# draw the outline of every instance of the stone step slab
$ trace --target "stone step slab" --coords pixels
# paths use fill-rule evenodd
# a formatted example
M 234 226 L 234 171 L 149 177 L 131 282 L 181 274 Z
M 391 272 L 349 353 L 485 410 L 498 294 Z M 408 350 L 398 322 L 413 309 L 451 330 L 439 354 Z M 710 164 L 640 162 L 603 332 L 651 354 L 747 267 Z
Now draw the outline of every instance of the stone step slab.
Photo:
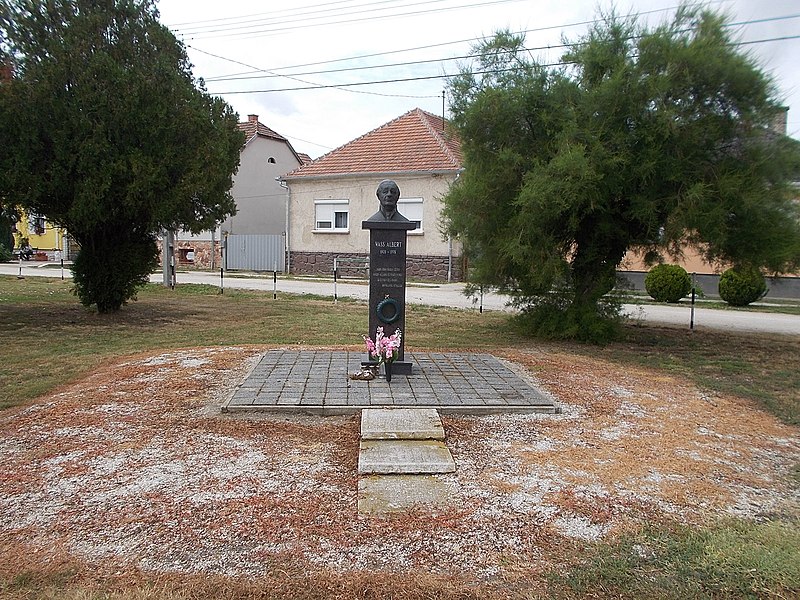
M 360 478 L 358 486 L 358 514 L 376 515 L 406 511 L 415 508 L 434 509 L 442 509 L 451 505 L 454 497 L 450 488 L 440 479 L 433 475 L 370 475 Z
M 358 474 L 427 474 L 450 473 L 455 471 L 455 465 L 452 455 L 446 445 L 442 441 L 436 440 L 361 440 L 358 464 Z
M 361 410 L 361 440 L 388 440 L 392 439 L 409 440 L 445 440 L 445 435 L 441 419 L 436 409 L 408 409 L 375 408 Z

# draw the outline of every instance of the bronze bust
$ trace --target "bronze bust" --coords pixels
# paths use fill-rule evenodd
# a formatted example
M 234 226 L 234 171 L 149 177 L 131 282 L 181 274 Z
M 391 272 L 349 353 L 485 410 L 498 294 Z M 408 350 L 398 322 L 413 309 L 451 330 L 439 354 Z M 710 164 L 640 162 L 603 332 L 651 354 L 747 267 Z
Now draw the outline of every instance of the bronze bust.
M 397 204 L 400 197 L 400 191 L 398 185 L 392 180 L 384 180 L 379 185 L 376 192 L 376 195 L 380 203 L 380 208 L 378 212 L 369 217 L 368 221 L 387 221 L 408 222 L 409 220 L 397 211 Z

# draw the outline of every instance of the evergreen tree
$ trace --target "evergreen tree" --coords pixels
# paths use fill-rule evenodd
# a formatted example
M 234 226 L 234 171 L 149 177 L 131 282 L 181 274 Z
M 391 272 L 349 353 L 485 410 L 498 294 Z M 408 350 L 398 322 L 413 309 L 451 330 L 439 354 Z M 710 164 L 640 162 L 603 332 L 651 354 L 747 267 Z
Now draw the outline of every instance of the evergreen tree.
M 452 120 L 461 138 L 465 171 L 445 199 L 445 222 L 450 233 L 461 237 L 471 257 L 472 280 L 513 293 L 537 332 L 553 336 L 600 340 L 614 334 L 609 322 L 615 313 L 605 299 L 615 283 L 615 272 L 627 250 L 644 251 L 652 260 L 665 253 L 679 257 L 684 248 L 695 247 L 710 261 L 758 266 L 777 273 L 795 269 L 800 265 L 800 215 L 792 182 L 800 165 L 800 144 L 767 128 L 780 109 L 772 82 L 751 58 L 734 46 L 724 18 L 710 11 L 681 8 L 672 22 L 647 30 L 633 20 L 607 16 L 584 37 L 571 45 L 560 68 L 542 65 L 529 58 L 521 37 L 502 32 L 475 49 L 473 68 L 465 68 L 450 85 Z
M 194 232 L 210 229 L 236 210 L 230 191 L 243 138 L 237 127 L 237 117 L 226 103 L 205 93 L 202 82 L 195 82 L 183 45 L 159 22 L 154 0 L 0 0 L 0 45 L 12 68 L 12 78 L 0 83 L 0 128 L 4 134 L 4 156 L 0 161 L 0 194 L 66 228 L 82 248 L 74 265 L 76 291 L 81 301 L 103 312 L 117 311 L 146 282 L 157 261 L 156 237 L 161 230 L 182 228 Z

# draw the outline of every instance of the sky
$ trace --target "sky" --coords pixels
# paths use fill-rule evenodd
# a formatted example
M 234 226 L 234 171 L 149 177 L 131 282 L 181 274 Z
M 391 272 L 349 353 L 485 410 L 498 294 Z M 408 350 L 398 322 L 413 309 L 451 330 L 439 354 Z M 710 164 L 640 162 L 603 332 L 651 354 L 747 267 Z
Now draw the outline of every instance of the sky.
M 557 62 L 563 52 L 562 40 L 577 40 L 600 13 L 611 9 L 611 2 L 592 0 L 288 0 L 277 2 L 249 0 L 157 0 L 162 22 L 186 45 L 195 77 L 204 79 L 208 91 L 225 99 L 244 121 L 250 113 L 258 115 L 261 122 L 290 140 L 295 150 L 317 158 L 415 108 L 446 115 L 445 76 L 455 74 L 476 42 L 502 29 L 526 33 L 526 46 L 537 61 Z M 706 5 L 731 17 L 735 40 L 746 43 L 739 47 L 752 55 L 773 78 L 779 100 L 788 107 L 788 134 L 800 140 L 800 3 L 796 0 L 713 0 Z M 673 17 L 678 0 L 617 0 L 613 7 L 619 15 L 636 14 L 641 22 L 653 25 Z

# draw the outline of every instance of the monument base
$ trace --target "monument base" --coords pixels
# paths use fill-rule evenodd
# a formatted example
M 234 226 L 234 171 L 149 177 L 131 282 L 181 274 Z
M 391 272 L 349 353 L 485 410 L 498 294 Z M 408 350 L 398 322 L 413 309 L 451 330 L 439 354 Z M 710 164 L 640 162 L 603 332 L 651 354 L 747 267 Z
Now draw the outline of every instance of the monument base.
M 392 375 L 411 375 L 412 371 L 413 363 L 409 361 L 394 361 L 392 364 Z M 360 362 L 363 367 L 369 367 L 378 365 L 378 361 L 370 360 Z

